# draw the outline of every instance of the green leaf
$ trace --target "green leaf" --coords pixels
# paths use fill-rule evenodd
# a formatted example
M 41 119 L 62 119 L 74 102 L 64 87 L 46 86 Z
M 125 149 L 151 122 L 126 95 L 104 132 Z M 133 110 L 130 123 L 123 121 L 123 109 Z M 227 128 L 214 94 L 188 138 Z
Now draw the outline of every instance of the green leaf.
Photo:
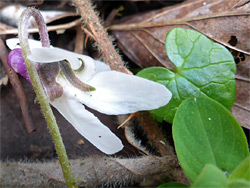
M 200 33 L 193 30 L 187 30 L 180 28 L 175 28 L 168 32 L 166 39 L 166 50 L 169 58 L 175 66 L 176 70 L 170 70 L 158 67 L 147 68 L 139 72 L 137 75 L 144 78 L 163 84 L 172 92 L 173 96 L 170 102 L 165 106 L 155 110 L 151 111 L 154 118 L 158 121 L 164 120 L 170 123 L 172 123 L 175 113 L 182 101 L 189 98 L 204 96 L 214 99 L 229 109 L 231 109 L 233 105 L 235 97 L 235 85 L 234 74 L 236 70 L 236 66 L 233 58 L 230 52 L 226 48 L 219 44 L 213 42 L 205 36 Z
M 203 188 L 207 187 L 212 188 L 226 188 L 228 183 L 228 180 L 226 176 L 220 169 L 213 165 L 209 164 L 207 164 L 203 169 L 191 187 L 193 188 L 194 187 Z
M 235 180 L 230 180 L 229 183 L 229 187 L 232 188 L 249 188 L 250 186 L 250 181 L 248 181 L 244 179 L 233 179 Z
M 230 180 L 237 179 L 244 179 L 248 181 L 250 181 L 250 156 L 249 156 L 243 160 L 234 170 L 229 178 Z
M 241 127 L 237 121 L 226 108 L 217 102 L 206 97 L 198 97 L 200 98 L 188 99 L 182 103 L 176 113 L 173 124 L 173 137 L 178 159 L 182 167 L 188 178 L 192 181 L 198 176 L 205 164 L 213 164 L 222 170 L 231 173 L 239 163 L 249 155 L 247 140 Z
M 182 183 L 176 182 L 168 182 L 170 183 L 166 183 L 159 186 L 156 188 L 184 188 L 182 187 L 186 188 L 184 187 L 190 187 L 187 185 Z

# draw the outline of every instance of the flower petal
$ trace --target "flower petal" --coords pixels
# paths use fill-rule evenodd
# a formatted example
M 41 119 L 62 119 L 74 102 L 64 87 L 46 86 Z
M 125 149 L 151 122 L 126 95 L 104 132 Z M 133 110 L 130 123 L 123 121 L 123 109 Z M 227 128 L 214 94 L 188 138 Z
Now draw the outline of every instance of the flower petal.
M 60 61 L 64 60 L 68 60 L 70 62 L 72 69 L 74 69 L 75 70 L 80 68 L 81 66 L 81 61 L 78 60 L 78 58 L 77 54 L 59 48 L 55 48 L 43 47 L 41 48 L 32 48 L 31 51 L 31 55 L 28 55 L 28 57 L 31 61 L 35 62 L 44 63 L 51 63 Z
M 97 117 L 96 117 L 91 113 L 85 109 L 83 105 L 74 99 L 71 99 L 67 97 L 64 93 L 61 97 L 50 103 L 74 126 L 74 127 L 77 131 L 89 141 L 96 147 L 103 152 L 107 154 L 113 154 L 121 150 L 122 150 L 123 146 L 121 141 L 120 140 L 115 134 L 111 132 L 109 128 L 102 124 Z
M 75 71 L 76 76 L 84 82 L 90 79 L 95 75 L 96 71 L 96 64 L 95 62 L 91 57 L 83 55 L 79 55 L 79 59 L 81 59 L 83 61 L 84 65 L 83 64 L 83 69 L 79 68 L 81 69 Z
M 76 76 L 81 80 L 81 81 L 86 82 L 92 78 L 95 74 L 102 71 L 106 71 L 110 70 L 110 69 L 109 65 L 108 65 L 103 62 L 97 60 L 93 60 L 92 58 L 88 56 L 81 57 L 84 63 L 84 69 L 80 71 L 75 71 Z
M 100 112 L 110 115 L 124 114 L 133 113 L 139 111 L 156 109 L 167 104 L 170 100 L 172 96 L 171 92 L 164 86 L 155 82 L 151 81 L 135 76 L 122 73 L 115 71 L 105 71 L 97 74 L 90 80 L 86 83 L 96 88 L 96 91 L 88 92 L 83 92 L 75 88 L 68 85 L 64 82 L 64 92 L 69 96 L 77 98 L 80 102 Z
M 102 72 L 105 71 L 110 71 L 110 69 L 111 71 L 110 66 L 103 62 L 98 60 L 94 60 L 95 62 L 96 69 L 96 73 Z
M 7 46 L 12 50 L 16 48 L 21 48 L 19 44 L 20 42 L 18 38 L 9 38 L 11 39 L 7 39 L 6 42 Z M 30 39 L 28 39 L 30 48 L 32 49 L 33 48 L 40 48 L 42 47 L 41 42 L 36 40 Z

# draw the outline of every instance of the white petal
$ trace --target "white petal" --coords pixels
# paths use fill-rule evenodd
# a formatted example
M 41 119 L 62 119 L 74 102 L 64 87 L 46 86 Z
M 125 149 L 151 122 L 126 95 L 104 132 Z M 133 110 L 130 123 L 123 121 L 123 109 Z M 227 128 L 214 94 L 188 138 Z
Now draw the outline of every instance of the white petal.
M 20 46 L 20 42 L 18 38 L 9 38 L 11 39 L 7 39 L 6 42 L 7 46 L 12 50 L 16 48 L 21 48 Z M 40 41 L 31 39 L 28 39 L 31 50 L 33 48 L 41 48 L 42 46 Z
M 72 69 L 76 70 L 80 68 L 82 63 L 81 62 L 78 58 L 81 55 L 58 48 L 53 48 L 43 47 L 41 48 L 32 48 L 31 51 L 31 55 L 28 56 L 29 59 L 34 62 L 45 63 L 49 63 L 56 62 L 64 60 L 68 60 L 71 65 Z
M 93 60 L 95 61 L 96 69 L 96 73 L 102 72 L 105 71 L 110 71 L 111 70 L 109 66 L 108 64 L 107 66 L 107 64 L 103 62 L 98 60 Z
M 95 75 L 87 84 L 88 84 L 96 88 L 96 91 L 86 93 L 79 90 L 73 87 L 68 87 L 64 91 L 73 98 L 74 97 L 78 99 L 82 103 L 100 112 L 111 115 L 123 114 L 132 113 L 139 111 L 156 109 L 167 104 L 170 100 L 172 96 L 171 92 L 164 86 L 155 82 L 151 81 L 135 76 L 122 73 L 115 71 L 108 71 L 104 72 L 101 72 Z
M 107 154 L 113 154 L 121 150 L 122 150 L 123 146 L 121 141 L 120 140 L 115 134 L 111 132 L 109 128 L 108 128 L 100 122 L 98 118 L 93 115 L 93 114 L 86 110 L 82 104 L 77 101 L 73 99 L 69 99 L 66 95 L 64 95 L 53 102 L 50 103 L 74 126 L 74 127 L 77 131 L 89 141 L 96 147 L 103 152 Z
M 106 71 L 110 70 L 110 69 L 109 65 L 108 65 L 103 62 L 97 60 L 93 60 L 91 57 L 82 55 L 80 57 L 84 63 L 84 69 L 80 71 L 75 71 L 77 77 L 84 82 L 86 82 L 92 78 L 95 74 L 102 71 Z
M 95 62 L 91 57 L 83 55 L 79 55 L 79 59 L 81 59 L 84 63 L 84 65 L 83 70 L 78 71 L 76 70 L 75 72 L 77 77 L 78 77 L 84 82 L 90 79 L 95 75 L 96 71 L 96 64 Z

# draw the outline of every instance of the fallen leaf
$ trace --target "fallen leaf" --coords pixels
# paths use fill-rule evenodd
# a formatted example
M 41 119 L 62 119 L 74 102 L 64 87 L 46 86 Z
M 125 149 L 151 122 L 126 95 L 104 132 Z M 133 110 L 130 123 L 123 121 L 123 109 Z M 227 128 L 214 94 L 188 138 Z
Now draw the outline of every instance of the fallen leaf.
M 236 75 L 236 96 L 235 103 L 231 111 L 232 113 L 242 126 L 248 129 L 250 129 L 250 99 L 249 101 L 250 95 L 250 81 L 248 76 L 248 80 L 241 77 L 237 77 Z
M 132 16 L 119 21 L 120 25 L 114 25 L 109 28 L 117 40 L 120 48 L 132 61 L 142 67 L 159 66 L 164 66 L 168 68 L 174 68 L 167 57 L 164 46 L 165 42 L 165 37 L 169 30 L 175 27 L 194 29 L 206 35 L 212 39 L 230 48 L 244 53 L 245 59 L 244 61 L 249 61 L 249 56 L 246 56 L 246 54 L 250 55 L 250 45 L 249 47 L 250 40 L 249 35 L 250 25 L 248 24 L 249 20 L 249 11 L 250 3 L 243 4 L 247 1 L 237 0 L 228 1 L 224 0 L 213 0 L 208 2 L 204 0 L 195 1 L 191 0 L 184 3 L 154 11 L 144 14 Z M 229 42 L 232 36 L 237 38 L 237 43 L 235 47 L 230 44 Z

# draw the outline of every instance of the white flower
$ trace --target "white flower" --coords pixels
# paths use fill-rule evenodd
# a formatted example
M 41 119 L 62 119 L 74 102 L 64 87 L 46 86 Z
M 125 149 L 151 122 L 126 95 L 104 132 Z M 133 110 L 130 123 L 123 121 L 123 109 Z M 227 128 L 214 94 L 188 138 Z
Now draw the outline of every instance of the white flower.
M 94 60 L 87 56 L 78 54 L 57 48 L 49 48 L 45 47 L 41 48 L 31 48 L 31 55 L 27 57 L 33 62 L 48 63 L 58 62 L 66 59 L 70 64 L 76 75 L 82 82 L 95 88 L 95 91 L 83 91 L 72 85 L 72 83 L 62 74 L 57 75 L 57 82 L 63 87 L 63 95 L 53 101 L 50 101 L 51 105 L 55 107 L 75 128 L 78 132 L 105 154 L 113 154 L 121 150 L 123 147 L 122 143 L 118 137 L 114 134 L 96 117 L 90 112 L 85 109 L 84 105 L 107 115 L 116 115 L 133 113 L 139 111 L 150 110 L 158 108 L 165 105 L 170 101 L 172 94 L 165 86 L 136 76 L 110 70 L 109 66 L 102 62 Z

